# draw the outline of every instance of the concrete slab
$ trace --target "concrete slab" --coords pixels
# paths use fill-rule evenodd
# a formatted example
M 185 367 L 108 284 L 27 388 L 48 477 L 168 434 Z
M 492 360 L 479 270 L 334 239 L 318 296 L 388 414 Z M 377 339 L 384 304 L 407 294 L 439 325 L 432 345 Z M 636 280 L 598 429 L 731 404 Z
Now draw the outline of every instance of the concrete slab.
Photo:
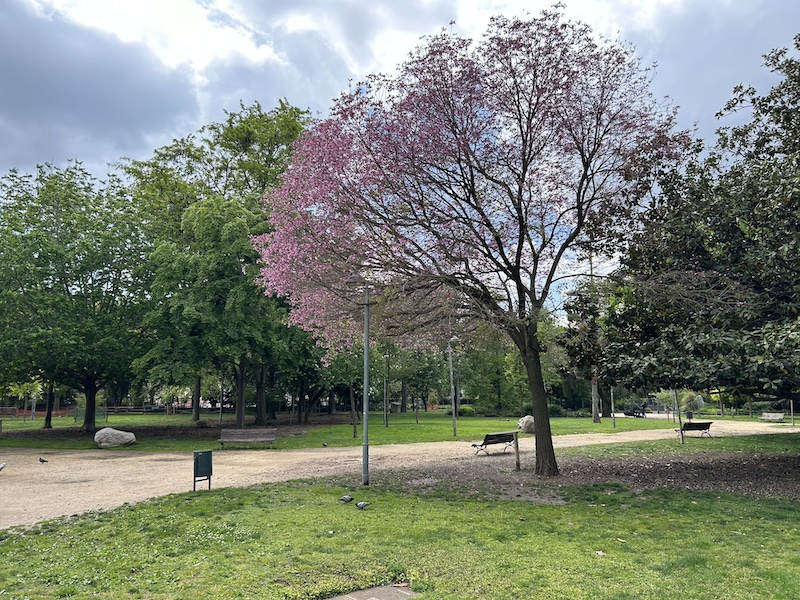
M 390 586 L 381 586 L 364 590 L 354 591 L 349 594 L 337 596 L 328 600 L 404 600 L 419 595 L 406 587 Z

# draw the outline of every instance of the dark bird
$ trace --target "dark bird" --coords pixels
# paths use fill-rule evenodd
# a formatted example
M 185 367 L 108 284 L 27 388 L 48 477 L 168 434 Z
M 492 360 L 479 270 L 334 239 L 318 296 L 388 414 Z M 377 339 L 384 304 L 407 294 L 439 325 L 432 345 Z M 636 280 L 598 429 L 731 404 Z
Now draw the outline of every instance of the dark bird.
M 323 443 L 322 445 L 323 447 L 327 447 L 327 443 Z
M 48 462 L 49 461 L 43 458 L 39 457 L 39 462 L 43 464 Z
M 357 508 L 361 510 L 365 509 L 370 503 L 361 501 L 363 502 L 358 502 L 356 505 Z
M 352 497 L 348 495 L 343 495 L 339 500 L 344 503 L 348 503 L 352 501 L 353 499 Z

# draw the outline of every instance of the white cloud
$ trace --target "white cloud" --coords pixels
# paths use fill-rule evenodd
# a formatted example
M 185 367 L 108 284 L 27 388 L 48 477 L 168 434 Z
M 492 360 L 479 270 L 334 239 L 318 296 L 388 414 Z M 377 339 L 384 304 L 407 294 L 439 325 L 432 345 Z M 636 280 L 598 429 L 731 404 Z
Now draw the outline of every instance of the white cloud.
M 43 14 L 57 13 L 77 24 L 111 33 L 125 42 L 137 42 L 145 44 L 169 67 L 190 63 L 196 71 L 200 71 L 214 61 L 238 54 L 255 63 L 280 60 L 270 46 L 255 42 L 253 32 L 230 12 L 226 12 L 223 4 L 208 3 L 207 7 L 190 0 L 27 0 Z

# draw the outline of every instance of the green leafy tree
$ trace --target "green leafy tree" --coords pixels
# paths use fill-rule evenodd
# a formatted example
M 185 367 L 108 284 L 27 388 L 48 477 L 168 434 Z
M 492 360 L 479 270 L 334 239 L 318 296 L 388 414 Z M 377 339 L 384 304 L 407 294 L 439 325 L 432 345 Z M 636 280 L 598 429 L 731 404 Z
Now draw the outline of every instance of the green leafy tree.
M 786 49 L 771 52 L 765 58 L 766 67 L 782 78 L 765 96 L 752 89 L 740 85 L 721 114 L 749 109 L 753 117 L 744 125 L 720 129 L 717 144 L 708 157 L 696 159 L 683 171 L 665 179 L 659 201 L 643 216 L 641 232 L 629 247 L 611 299 L 608 369 L 632 384 L 694 389 L 730 389 L 780 398 L 797 398 L 800 393 L 800 172 L 800 61 Z M 800 52 L 800 35 L 795 40 L 795 50 Z
M 129 377 L 129 365 L 143 350 L 139 327 L 146 298 L 140 275 L 143 252 L 143 242 L 137 214 L 123 185 L 114 175 L 103 181 L 96 180 L 77 162 L 63 168 L 41 165 L 35 175 L 24 175 L 13 170 L 0 180 L 0 328 L 0 354 L 13 373 L 40 378 L 49 384 L 62 383 L 82 392 L 87 400 L 82 430 L 94 431 L 97 392 L 114 381 L 120 382 Z
M 308 115 L 282 101 L 277 108 L 265 113 L 258 103 L 227 115 L 224 123 L 210 123 L 194 134 L 157 150 L 148 161 L 129 161 L 123 166 L 149 216 L 151 250 L 148 256 L 156 304 L 145 320 L 154 346 L 136 366 L 149 377 L 166 384 L 191 383 L 195 387 L 194 418 L 199 419 L 199 397 L 203 373 L 229 369 L 236 384 L 237 425 L 244 426 L 245 385 L 252 380 L 256 388 L 257 422 L 262 425 L 269 416 L 267 403 L 276 380 L 277 340 L 286 333 L 285 312 L 277 300 L 267 297 L 256 283 L 258 256 L 250 241 L 251 236 L 265 234 L 270 224 L 259 200 L 285 167 L 293 141 L 302 130 Z

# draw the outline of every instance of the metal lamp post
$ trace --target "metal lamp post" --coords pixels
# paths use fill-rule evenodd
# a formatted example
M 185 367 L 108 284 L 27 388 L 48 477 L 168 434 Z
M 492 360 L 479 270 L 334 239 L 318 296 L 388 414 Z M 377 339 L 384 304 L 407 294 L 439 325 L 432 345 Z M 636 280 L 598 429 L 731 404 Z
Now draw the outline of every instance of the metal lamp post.
M 369 353 L 370 295 L 369 285 L 363 277 L 358 276 L 354 276 L 347 279 L 346 284 L 363 286 L 364 300 L 364 335 L 363 339 L 364 349 L 363 388 L 363 431 L 362 454 L 362 485 L 369 485 L 369 439 L 368 435 L 369 399 Z
M 363 432 L 362 455 L 362 485 L 369 485 L 369 446 L 368 429 L 369 407 L 369 328 L 370 320 L 369 297 L 369 287 L 365 284 L 364 289 L 364 362 L 363 387 Z
M 459 339 L 454 336 L 448 342 L 448 361 L 449 365 L 450 387 L 451 405 L 453 425 L 453 433 L 454 437 L 457 437 L 457 419 L 456 404 L 452 357 L 453 345 L 458 343 Z

